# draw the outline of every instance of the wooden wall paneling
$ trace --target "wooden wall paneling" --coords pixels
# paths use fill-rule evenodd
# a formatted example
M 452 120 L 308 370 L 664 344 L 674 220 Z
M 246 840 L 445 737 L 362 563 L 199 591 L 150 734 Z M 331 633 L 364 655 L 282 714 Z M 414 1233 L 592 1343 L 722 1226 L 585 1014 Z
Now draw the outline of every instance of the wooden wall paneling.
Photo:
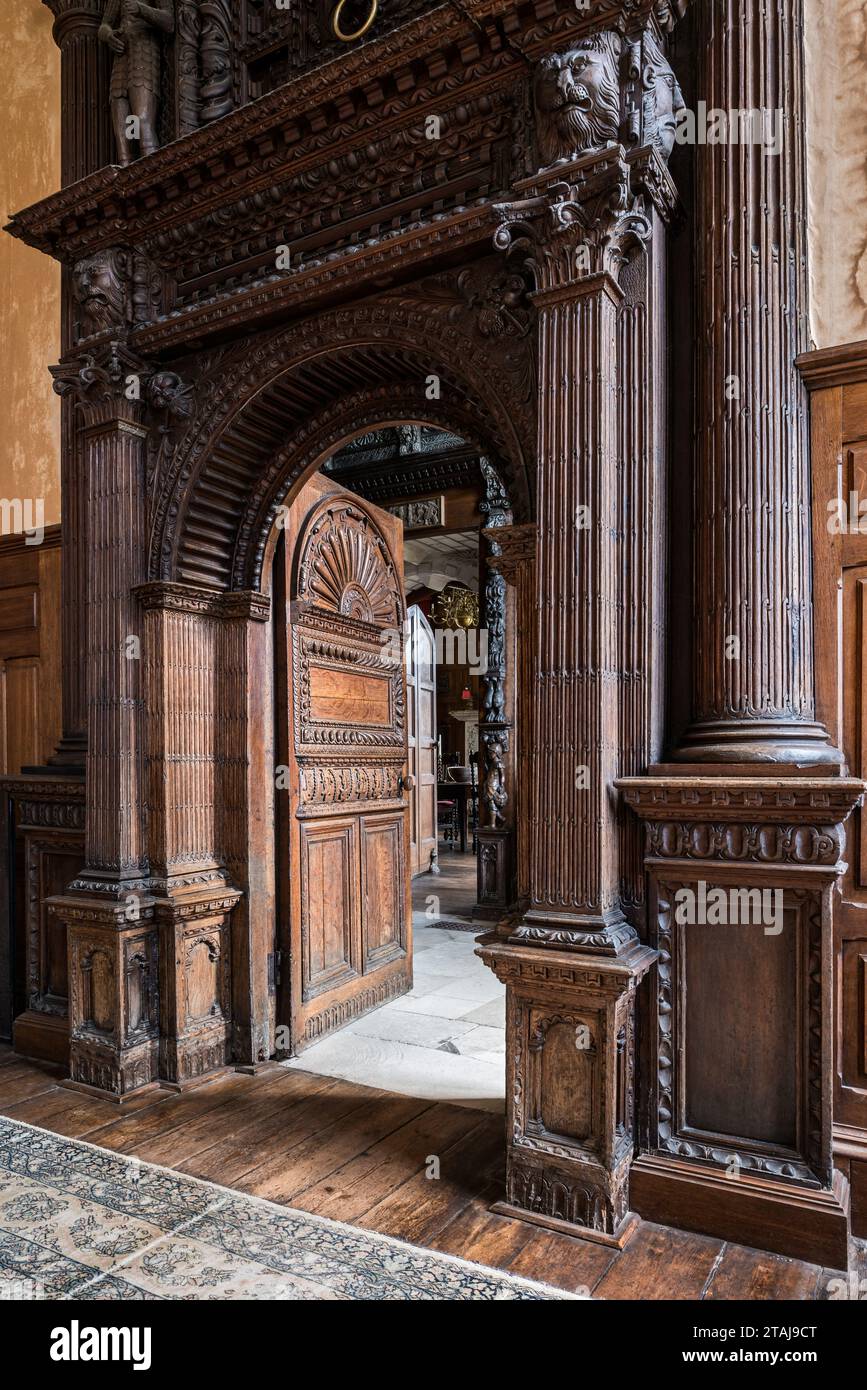
M 647 828 L 646 860 L 650 884 L 649 942 L 659 951 L 654 1024 L 649 1035 L 649 1133 L 631 1173 L 635 1209 L 648 1220 L 667 1221 L 680 1193 L 685 1210 L 683 1225 L 728 1239 L 744 1226 L 752 1243 L 790 1255 L 846 1266 L 848 1192 L 840 1174 L 832 1171 L 834 963 L 831 902 L 842 868 L 843 825 L 864 790 L 857 779 L 780 777 L 775 784 L 736 774 L 695 777 L 666 774 L 621 780 L 618 785 Z M 718 888 L 726 896 L 719 921 L 708 912 L 703 926 L 699 903 Z M 758 990 L 765 1003 L 760 1017 L 743 1005 Z M 695 924 L 677 916 L 691 908 Z M 759 904 L 749 893 L 772 894 Z M 668 1174 L 673 1191 L 663 1192 Z
M 0 543 L 0 772 L 17 775 L 24 766 L 45 764 L 52 752 L 60 733 L 60 663 L 59 659 L 60 535 L 58 527 L 48 528 L 40 545 L 30 545 L 23 535 L 5 537 Z
M 69 1050 L 69 997 L 67 925 L 51 911 L 50 899 L 63 891 L 80 870 L 84 861 L 84 788 L 82 780 L 21 776 L 3 780 L 3 794 L 8 810 L 7 830 L 9 851 L 6 871 L 4 906 L 7 917 L 7 980 L 9 984 L 7 1023 L 16 1049 L 30 1056 L 65 1064 Z
M 815 603 L 816 609 L 817 707 L 845 755 L 851 774 L 863 778 L 867 772 L 865 696 L 867 623 L 867 538 L 861 531 L 860 503 L 867 495 L 867 371 L 863 344 L 806 354 L 798 362 L 811 394 Z M 867 1069 L 864 1042 L 867 996 L 862 962 L 867 948 L 867 821 L 862 806 L 856 807 L 847 831 L 846 867 L 833 903 L 835 991 L 834 1143 L 835 1161 L 852 1183 L 852 1227 L 854 1234 L 867 1235 L 867 1212 L 864 1200 L 867 1172 Z

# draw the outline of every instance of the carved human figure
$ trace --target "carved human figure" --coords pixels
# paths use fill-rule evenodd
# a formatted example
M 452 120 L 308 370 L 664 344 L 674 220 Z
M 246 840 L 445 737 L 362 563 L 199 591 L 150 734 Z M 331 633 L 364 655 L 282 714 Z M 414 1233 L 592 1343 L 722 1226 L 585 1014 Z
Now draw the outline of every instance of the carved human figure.
M 158 148 L 156 130 L 161 69 L 160 34 L 173 34 L 175 23 L 172 0 L 159 0 L 153 5 L 140 0 L 107 0 L 98 36 L 114 53 L 110 90 L 112 118 L 119 160 L 122 165 L 128 165 L 133 157 L 133 147 L 137 139 L 142 155 L 150 154 Z
M 86 338 L 110 329 L 125 327 L 127 314 L 127 297 L 129 273 L 129 257 L 126 251 L 108 248 L 76 263 L 73 273 L 73 296 L 79 311 L 78 336 Z
M 501 738 L 493 737 L 485 740 L 488 758 L 488 770 L 486 775 L 484 791 L 484 800 L 489 816 L 489 825 L 494 827 L 504 819 L 504 811 L 508 798 L 505 783 L 504 765 L 505 747 L 504 742 Z
M 546 55 L 539 64 L 534 75 L 533 92 L 539 150 L 542 164 L 546 165 L 604 147 L 618 139 L 621 114 L 621 92 L 619 70 L 622 40 L 618 34 L 607 31 L 587 38 L 566 53 Z

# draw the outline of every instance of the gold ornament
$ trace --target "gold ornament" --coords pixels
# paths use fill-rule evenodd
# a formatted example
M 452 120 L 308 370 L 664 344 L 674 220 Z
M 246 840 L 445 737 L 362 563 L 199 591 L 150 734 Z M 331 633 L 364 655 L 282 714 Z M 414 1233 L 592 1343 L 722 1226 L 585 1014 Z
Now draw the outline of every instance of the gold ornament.
M 369 0 L 370 10 L 368 17 L 360 27 L 353 33 L 345 33 L 341 27 L 340 20 L 341 13 L 348 0 L 339 0 L 332 14 L 332 25 L 335 36 L 343 42 L 351 42 L 360 38 L 369 30 L 375 19 L 378 8 L 378 0 Z
M 455 584 L 449 584 L 442 591 L 436 604 L 436 619 L 438 624 L 444 627 L 459 629 L 469 629 L 478 627 L 480 614 L 478 597 L 468 588 Z

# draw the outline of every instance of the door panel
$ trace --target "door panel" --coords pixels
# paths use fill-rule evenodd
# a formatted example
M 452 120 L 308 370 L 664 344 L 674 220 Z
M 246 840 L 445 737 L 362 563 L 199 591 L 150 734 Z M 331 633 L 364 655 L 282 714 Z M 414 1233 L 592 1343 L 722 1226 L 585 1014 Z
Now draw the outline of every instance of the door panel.
M 402 522 L 320 476 L 304 487 L 287 516 L 277 611 L 278 709 L 277 745 L 287 774 L 277 809 L 278 861 L 281 876 L 279 942 L 284 961 L 277 1017 L 290 1027 L 294 1051 L 412 987 L 407 744 L 407 695 L 403 653 Z
M 404 954 L 406 935 L 403 870 L 405 862 L 404 835 L 404 818 L 403 814 L 381 819 L 363 818 L 361 833 L 362 907 L 366 924 L 364 939 L 365 956 L 364 967 L 366 973 Z
M 332 821 L 323 826 L 305 824 L 300 827 L 301 872 L 302 995 L 305 1000 L 358 975 L 356 896 L 353 890 L 355 873 L 355 826 L 353 822 Z
M 426 871 L 436 864 L 437 854 L 436 816 L 437 778 L 435 663 L 434 634 L 425 616 L 414 604 L 408 612 L 407 673 L 407 694 L 409 737 L 408 760 L 413 781 L 411 793 L 411 862 L 413 875 Z

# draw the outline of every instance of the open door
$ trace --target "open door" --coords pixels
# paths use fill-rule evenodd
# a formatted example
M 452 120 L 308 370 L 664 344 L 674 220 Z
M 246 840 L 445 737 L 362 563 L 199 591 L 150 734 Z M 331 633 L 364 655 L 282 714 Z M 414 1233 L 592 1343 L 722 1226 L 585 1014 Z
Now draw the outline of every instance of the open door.
M 401 521 L 319 476 L 307 484 L 287 515 L 281 587 L 277 597 L 278 735 L 283 788 L 277 792 L 281 982 L 277 1021 L 289 1025 L 294 1052 L 412 987 L 411 920 L 405 664 L 403 654 L 404 599 Z
M 410 794 L 410 816 L 411 872 L 413 876 L 429 870 L 438 872 L 437 855 L 437 757 L 436 732 L 435 642 L 433 631 L 421 609 L 413 604 L 408 611 L 408 629 L 406 654 L 407 688 L 408 764 L 413 785 Z

